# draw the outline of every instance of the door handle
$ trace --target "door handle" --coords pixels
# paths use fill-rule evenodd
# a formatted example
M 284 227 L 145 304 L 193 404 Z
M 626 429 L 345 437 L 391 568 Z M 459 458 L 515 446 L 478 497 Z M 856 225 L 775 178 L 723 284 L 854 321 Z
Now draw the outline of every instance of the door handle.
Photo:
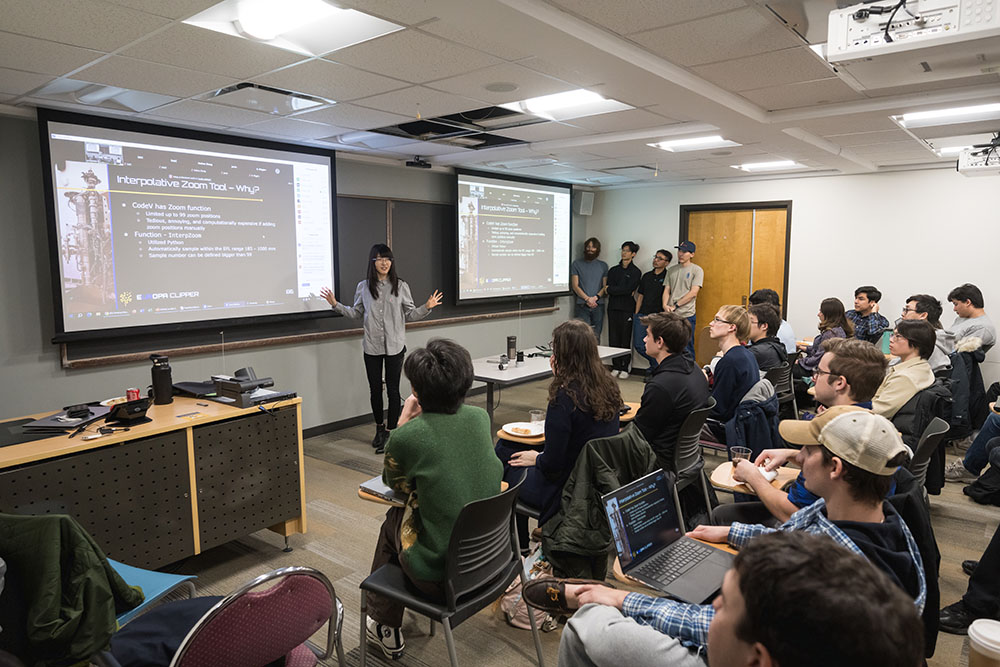
M 744 294 L 741 298 L 741 305 L 746 306 L 748 297 L 745 295 Z

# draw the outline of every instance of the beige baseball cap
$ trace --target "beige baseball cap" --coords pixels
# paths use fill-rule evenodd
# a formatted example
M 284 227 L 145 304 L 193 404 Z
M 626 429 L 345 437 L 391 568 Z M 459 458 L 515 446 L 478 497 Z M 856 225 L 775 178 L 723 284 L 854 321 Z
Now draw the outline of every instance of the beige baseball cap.
M 829 408 L 810 420 L 782 420 L 779 424 L 779 433 L 786 442 L 798 445 L 815 445 L 820 444 L 819 436 L 823 428 L 836 417 L 849 412 L 868 411 L 856 405 L 842 405 Z

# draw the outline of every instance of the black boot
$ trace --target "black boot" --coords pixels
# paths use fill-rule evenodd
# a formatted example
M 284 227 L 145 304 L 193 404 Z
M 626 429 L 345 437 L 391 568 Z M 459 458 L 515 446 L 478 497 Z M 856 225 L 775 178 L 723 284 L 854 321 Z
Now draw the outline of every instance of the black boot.
M 389 436 L 388 432 L 383 424 L 377 424 L 375 436 L 371 444 L 374 449 L 376 454 L 380 454 L 384 452 L 385 445 Z

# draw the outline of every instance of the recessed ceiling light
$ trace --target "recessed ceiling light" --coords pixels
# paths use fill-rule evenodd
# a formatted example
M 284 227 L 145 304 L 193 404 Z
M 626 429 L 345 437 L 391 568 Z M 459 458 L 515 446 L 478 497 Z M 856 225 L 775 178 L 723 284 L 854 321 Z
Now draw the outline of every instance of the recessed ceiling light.
M 973 148 L 969 145 L 967 146 L 951 146 L 940 148 L 935 151 L 940 157 L 951 156 L 956 155 L 964 151 Z
M 499 105 L 503 108 L 531 114 L 552 120 L 565 120 L 629 109 L 633 107 L 613 99 L 607 99 L 596 93 L 583 89 L 578 89 L 569 91 L 532 98 L 518 102 Z
M 672 152 L 682 152 L 704 150 L 715 148 L 742 146 L 741 144 L 725 139 L 718 135 L 712 136 L 670 140 L 647 144 L 648 146 Z
M 902 126 L 909 129 L 925 127 L 1000 119 L 1000 103 L 908 113 L 891 117 Z
M 488 91 L 498 93 L 504 93 L 516 91 L 519 87 L 518 84 L 507 82 L 495 82 L 484 85 L 484 89 Z
M 745 163 L 741 165 L 731 165 L 732 168 L 738 169 L 749 172 L 803 169 L 807 167 L 790 160 L 782 160 L 778 161 L 774 161 L 751 163 Z

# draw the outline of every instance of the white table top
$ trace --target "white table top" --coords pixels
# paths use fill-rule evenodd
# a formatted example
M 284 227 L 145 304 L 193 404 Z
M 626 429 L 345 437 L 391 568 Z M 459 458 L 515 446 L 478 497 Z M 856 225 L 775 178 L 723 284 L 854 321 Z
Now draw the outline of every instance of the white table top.
M 473 360 L 475 380 L 506 386 L 542 378 L 552 375 L 548 357 L 527 357 L 527 354 L 539 351 L 535 348 L 525 348 L 525 361 L 519 366 L 512 362 L 505 370 L 498 370 L 500 353 L 486 357 L 479 358 Z M 632 353 L 630 349 L 603 346 L 598 346 L 598 351 L 602 361 Z

